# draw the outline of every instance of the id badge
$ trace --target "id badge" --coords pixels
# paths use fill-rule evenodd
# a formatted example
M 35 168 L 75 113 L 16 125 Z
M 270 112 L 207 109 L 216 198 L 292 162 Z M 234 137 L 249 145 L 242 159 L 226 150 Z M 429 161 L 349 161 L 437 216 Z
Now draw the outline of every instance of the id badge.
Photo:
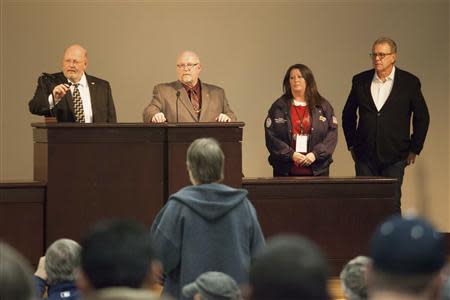
M 308 145 L 308 135 L 297 134 L 296 141 L 296 152 L 303 153 L 307 153 Z

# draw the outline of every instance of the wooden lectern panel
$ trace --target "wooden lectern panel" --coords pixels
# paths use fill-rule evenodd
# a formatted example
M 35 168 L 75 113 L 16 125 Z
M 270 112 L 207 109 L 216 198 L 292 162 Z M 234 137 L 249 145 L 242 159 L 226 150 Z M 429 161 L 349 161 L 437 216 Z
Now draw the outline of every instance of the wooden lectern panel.
M 120 218 L 130 218 L 146 224 L 151 224 L 153 219 L 163 204 L 164 186 L 163 178 L 164 166 L 164 128 L 156 126 L 150 130 L 143 125 L 91 124 L 60 124 L 34 125 L 35 153 L 35 180 L 47 181 L 46 230 L 46 244 L 48 245 L 56 239 L 65 237 L 79 240 L 89 227 L 103 219 Z
M 185 165 L 187 148 L 192 141 L 199 137 L 214 137 L 221 143 L 226 156 L 225 183 L 240 188 L 242 179 L 242 151 L 241 147 L 243 123 L 131 124 L 81 124 L 67 123 L 46 124 L 34 123 L 34 179 L 47 183 L 46 226 L 46 246 L 58 238 L 64 237 L 79 240 L 89 227 L 103 219 L 118 218 L 131 218 L 148 225 L 152 223 L 154 218 L 166 201 L 168 196 L 182 187 L 190 184 Z
M 243 179 L 243 187 L 249 191 L 249 198 L 257 210 L 258 218 L 266 237 L 284 233 L 294 233 L 304 235 L 318 244 L 328 258 L 332 266 L 333 273 L 338 274 L 342 265 L 350 259 L 358 255 L 367 254 L 369 240 L 377 225 L 385 218 L 395 213 L 394 198 L 396 179 L 371 177 L 332 178 L 327 177 L 278 177 L 274 178 Z
M 36 182 L 0 182 L 0 239 L 9 244 L 16 249 L 29 260 L 32 265 L 37 266 L 39 258 L 44 254 L 44 215 L 45 193 L 45 184 Z

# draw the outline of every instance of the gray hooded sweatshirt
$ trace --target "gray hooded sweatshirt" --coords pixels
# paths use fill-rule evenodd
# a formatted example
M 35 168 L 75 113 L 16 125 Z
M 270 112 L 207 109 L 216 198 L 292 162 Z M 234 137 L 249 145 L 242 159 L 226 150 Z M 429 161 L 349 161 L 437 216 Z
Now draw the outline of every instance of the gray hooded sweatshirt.
M 169 294 L 177 299 L 184 299 L 181 294 L 181 290 L 184 285 L 193 282 L 202 273 L 210 271 L 218 271 L 228 274 L 240 284 L 247 282 L 250 261 L 265 244 L 264 238 L 257 218 L 255 209 L 247 198 L 247 191 L 242 189 L 235 189 L 222 184 L 213 183 L 186 187 L 171 196 L 166 204 L 157 216 L 152 226 L 151 231 L 154 244 L 164 269 L 165 279 L 163 293 Z

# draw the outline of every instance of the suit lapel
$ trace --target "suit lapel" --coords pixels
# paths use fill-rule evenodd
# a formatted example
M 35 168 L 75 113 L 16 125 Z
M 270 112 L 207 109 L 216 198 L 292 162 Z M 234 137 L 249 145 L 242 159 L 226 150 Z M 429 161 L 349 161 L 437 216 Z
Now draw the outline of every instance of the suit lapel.
M 394 80 L 392 88 L 390 93 L 384 104 L 381 109 L 382 110 L 394 100 L 397 96 L 399 92 L 399 87 L 401 79 L 400 71 L 401 72 L 398 68 L 396 68 L 394 76 Z
M 371 90 L 371 86 L 374 74 L 375 74 L 375 70 L 373 68 L 372 72 L 370 72 L 369 71 L 368 76 L 364 81 L 364 91 L 366 98 L 368 100 L 368 104 L 374 111 L 378 111 L 377 110 L 374 100 L 372 96 Z
M 93 116 L 92 121 L 95 122 L 95 117 L 98 110 L 97 109 L 97 101 L 96 103 L 98 89 L 95 81 L 92 77 L 86 74 L 86 76 L 87 84 L 89 88 L 90 100 L 91 100 L 92 116 Z
M 195 112 L 187 92 L 183 85 L 182 86 L 181 82 L 177 81 L 176 84 L 176 88 L 179 93 L 180 91 L 180 101 L 181 105 L 185 106 L 191 115 L 193 119 L 193 120 L 197 120 L 197 115 Z
M 202 84 L 201 82 L 201 92 L 202 96 L 201 105 L 201 109 L 199 121 L 203 121 L 205 118 L 208 119 L 207 113 L 208 111 L 208 107 L 210 103 L 210 100 L 209 89 L 206 84 Z
M 64 97 L 71 112 L 74 113 L 74 107 L 72 95 L 71 91 L 69 90 Z M 68 83 L 68 79 L 66 78 L 62 72 L 58 74 L 58 84 L 66 84 Z

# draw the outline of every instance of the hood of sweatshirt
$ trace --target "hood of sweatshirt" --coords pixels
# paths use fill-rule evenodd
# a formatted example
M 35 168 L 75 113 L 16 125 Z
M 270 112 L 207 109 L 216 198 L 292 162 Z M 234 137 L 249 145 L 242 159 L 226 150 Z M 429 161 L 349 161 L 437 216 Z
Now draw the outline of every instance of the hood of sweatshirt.
M 185 187 L 170 197 L 169 200 L 177 201 L 185 205 L 204 218 L 208 220 L 214 220 L 220 218 L 242 202 L 246 197 L 248 193 L 246 190 L 233 188 L 222 184 L 214 183 L 209 184 L 204 184 Z

